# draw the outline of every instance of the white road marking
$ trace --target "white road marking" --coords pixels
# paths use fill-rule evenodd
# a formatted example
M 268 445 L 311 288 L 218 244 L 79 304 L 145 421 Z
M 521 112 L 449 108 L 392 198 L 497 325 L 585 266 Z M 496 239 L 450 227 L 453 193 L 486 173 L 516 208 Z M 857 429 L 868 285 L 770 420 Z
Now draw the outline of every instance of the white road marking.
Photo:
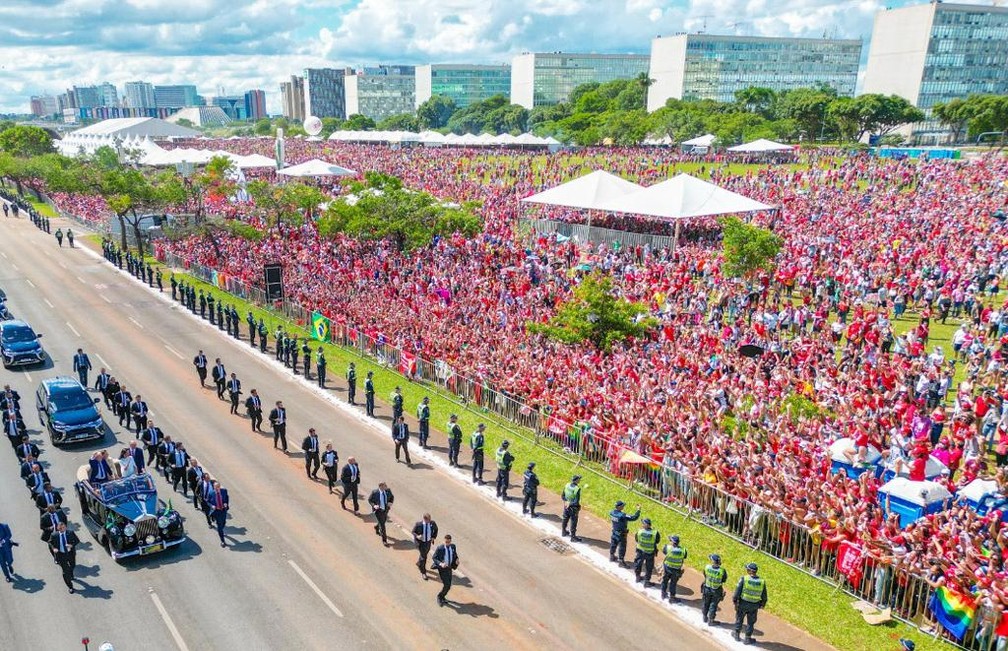
M 16 263 L 11 263 L 12 268 L 16 271 L 19 271 L 19 268 Z
M 49 308 L 54 309 L 54 305 L 46 298 L 43 298 L 44 301 Z
M 70 322 L 66 322 L 66 324 L 70 330 L 74 333 L 75 336 L 80 337 L 81 337 L 80 333 L 76 330 Z
M 59 261 L 58 264 L 64 269 L 68 268 L 67 267 L 67 266 L 63 261 Z
M 33 283 L 30 279 L 26 279 L 26 283 L 33 288 L 37 287 Z
M 107 369 L 111 369 L 111 366 L 100 354 L 96 354 L 96 356 L 102 363 L 106 368 Z
M 107 303 L 111 304 L 111 302 L 109 298 L 105 295 L 104 294 L 100 294 L 100 297 Z
M 154 604 L 180 651 L 188 651 L 188 648 L 184 640 L 181 636 L 176 626 L 156 593 L 150 590 L 150 595 Z
M 129 321 L 130 321 L 136 326 L 141 329 L 144 329 L 144 326 L 142 325 L 132 317 L 128 317 Z
M 30 384 L 32 383 L 32 379 L 30 375 L 27 371 L 23 371 L 24 374 L 27 380 Z
M 7 257 L 6 253 L 0 252 L 0 256 L 1 256 L 5 259 L 7 259 L 8 255 Z
M 301 577 L 325 604 L 333 612 L 339 617 L 343 617 L 342 613 L 335 605 L 322 591 L 301 568 L 297 565 L 295 561 L 288 559 L 289 564 Z
M 87 284 L 87 280 L 86 282 L 81 276 L 76 276 L 77 280 L 83 284 Z
M 167 344 L 164 344 L 164 347 L 170 352 L 178 358 L 180 359 L 184 359 L 184 357 L 178 352 L 173 348 Z

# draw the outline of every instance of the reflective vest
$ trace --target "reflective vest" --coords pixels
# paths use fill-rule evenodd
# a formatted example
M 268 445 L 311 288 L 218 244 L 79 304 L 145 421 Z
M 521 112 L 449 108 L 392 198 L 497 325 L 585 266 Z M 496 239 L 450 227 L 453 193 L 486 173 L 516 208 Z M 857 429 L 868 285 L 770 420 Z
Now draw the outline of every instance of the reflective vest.
M 677 570 L 682 569 L 687 553 L 685 549 L 677 546 L 666 545 L 663 551 L 665 554 L 664 564 L 667 568 Z
M 636 541 L 638 549 L 646 553 L 654 553 L 656 550 L 657 537 L 658 533 L 655 529 L 641 529 L 636 534 Z
M 472 450 L 477 451 L 483 451 L 484 439 L 482 435 L 483 434 L 475 433 L 471 435 L 471 446 Z
M 708 588 L 716 590 L 722 587 L 726 573 L 724 569 L 720 567 L 716 568 L 708 563 L 704 571 L 705 579 L 704 583 Z
M 578 485 L 571 483 L 564 488 L 564 492 L 563 494 L 564 500 L 570 504 L 579 504 L 580 493 L 581 489 Z
M 506 462 L 507 451 L 503 448 L 499 448 L 496 452 L 496 462 L 498 467 L 506 470 L 510 469 L 510 464 Z
M 743 580 L 742 590 L 740 596 L 741 600 L 751 603 L 758 603 L 762 601 L 763 593 L 765 584 L 763 579 L 758 577 L 745 577 Z

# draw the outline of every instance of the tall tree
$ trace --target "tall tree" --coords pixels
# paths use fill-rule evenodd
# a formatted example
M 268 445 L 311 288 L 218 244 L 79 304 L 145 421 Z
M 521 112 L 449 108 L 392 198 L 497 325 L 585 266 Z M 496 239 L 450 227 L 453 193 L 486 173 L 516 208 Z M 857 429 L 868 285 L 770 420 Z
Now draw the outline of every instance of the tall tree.
M 725 276 L 736 278 L 749 278 L 759 271 L 771 269 L 782 244 L 782 239 L 771 231 L 752 225 L 732 216 L 720 219 L 723 231 L 722 251 L 723 255 L 722 271 Z
M 25 125 L 16 125 L 0 131 L 0 150 L 7 152 L 17 157 L 27 158 L 56 152 L 52 140 L 52 136 L 45 130 L 37 126 Z
M 417 109 L 416 114 L 418 122 L 418 126 L 423 129 L 438 129 L 446 127 L 450 118 L 457 108 L 455 103 L 451 98 L 441 95 L 432 95 L 429 99 L 422 103 Z

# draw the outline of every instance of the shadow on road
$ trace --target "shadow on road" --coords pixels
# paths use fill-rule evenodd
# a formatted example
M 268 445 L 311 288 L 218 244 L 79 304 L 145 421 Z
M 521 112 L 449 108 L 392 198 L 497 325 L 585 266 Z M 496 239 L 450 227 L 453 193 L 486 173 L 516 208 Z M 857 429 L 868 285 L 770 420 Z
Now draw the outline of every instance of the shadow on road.
M 459 614 L 467 615 L 471 617 L 488 617 L 492 619 L 500 618 L 493 608 L 484 604 L 468 603 L 465 604 L 453 602 L 449 602 L 447 606 Z
M 100 573 L 100 566 L 96 564 L 91 566 L 83 565 L 77 565 L 74 573 L 76 577 L 97 577 Z
M 233 542 L 226 548 L 230 551 L 237 552 L 243 552 L 262 553 L 262 545 L 253 541 L 242 541 L 240 542 Z M 229 535 L 225 537 L 234 540 Z
M 79 579 L 77 579 L 76 583 L 84 587 L 76 592 L 85 598 L 98 598 L 107 600 L 111 598 L 113 594 L 113 590 L 107 590 L 94 585 L 89 584 Z
M 124 559 L 120 563 L 127 572 L 133 572 L 164 567 L 191 559 L 204 553 L 201 547 L 193 538 L 188 538 L 184 543 L 166 551 L 148 556 L 141 556 Z
M 25 578 L 15 575 L 15 580 L 12 586 L 16 590 L 31 594 L 41 591 L 47 583 L 41 579 Z

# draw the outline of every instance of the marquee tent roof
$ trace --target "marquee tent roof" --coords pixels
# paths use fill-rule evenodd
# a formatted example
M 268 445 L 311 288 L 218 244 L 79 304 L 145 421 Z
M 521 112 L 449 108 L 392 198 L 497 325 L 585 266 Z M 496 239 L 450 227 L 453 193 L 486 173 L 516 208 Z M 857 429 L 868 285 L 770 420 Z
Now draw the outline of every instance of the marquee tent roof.
M 142 117 L 140 118 L 116 118 L 104 120 L 83 128 L 74 131 L 68 134 L 69 138 L 84 136 L 117 137 L 124 138 L 128 136 L 139 137 L 163 138 L 174 137 L 194 137 L 200 135 L 198 131 L 163 120 L 156 118 Z
M 279 170 L 278 174 L 295 177 L 345 176 L 353 176 L 357 172 L 317 159 L 313 159 L 303 163 Z
M 758 139 L 749 143 L 728 148 L 727 151 L 735 153 L 764 153 L 790 151 L 794 148 L 789 145 L 779 143 L 765 139 Z
M 681 145 L 688 146 L 701 146 L 710 147 L 716 139 L 716 136 L 712 134 L 706 134 L 682 142 Z
M 643 187 L 602 170 L 599 170 L 522 199 L 523 202 L 588 209 L 597 209 L 630 193 L 643 190 Z
M 668 180 L 626 195 L 616 197 L 597 208 L 616 212 L 637 214 L 660 218 L 670 221 L 695 217 L 774 210 L 774 207 L 757 201 L 686 174 L 680 174 Z

